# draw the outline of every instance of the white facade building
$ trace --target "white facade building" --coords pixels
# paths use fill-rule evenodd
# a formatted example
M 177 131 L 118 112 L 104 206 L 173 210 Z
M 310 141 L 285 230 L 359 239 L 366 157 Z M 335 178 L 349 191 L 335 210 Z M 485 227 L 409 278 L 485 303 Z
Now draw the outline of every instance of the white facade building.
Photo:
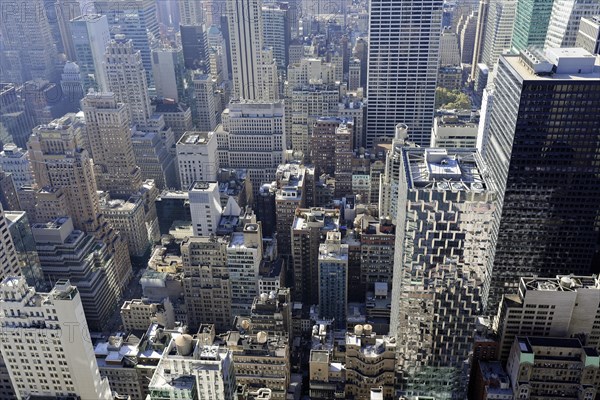
M 590 17 L 600 14 L 600 2 L 597 0 L 563 0 L 559 1 L 554 1 L 551 14 L 544 49 L 563 47 L 574 47 L 579 29 L 581 18 L 586 17 Z
M 219 223 L 222 212 L 218 183 L 212 182 L 196 181 L 191 186 L 189 190 L 189 198 L 190 210 L 192 221 L 192 225 L 194 236 L 207 236 L 215 232 Z
M 34 180 L 33 173 L 30 167 L 28 156 L 28 151 L 20 148 L 12 143 L 8 143 L 3 146 L 3 151 L 0 152 L 0 170 L 12 174 L 12 178 L 16 188 L 18 189 L 23 186 L 33 185 Z
M 0 278 L 4 279 L 6 277 L 20 275 L 19 262 L 18 256 L 10 233 L 8 228 L 9 222 L 6 218 L 1 203 L 0 205 Z
M 109 90 L 114 93 L 118 102 L 122 102 L 128 104 L 132 123 L 143 126 L 147 124 L 152 114 L 152 109 L 148 94 L 148 87 L 143 63 L 140 51 L 136 51 L 132 41 L 123 35 L 119 34 L 107 45 L 104 64 L 107 76 Z
M 251 102 L 231 103 L 222 115 L 222 123 L 216 130 L 219 159 L 219 167 L 224 168 L 240 168 L 247 169 L 252 183 L 254 192 L 257 193 L 262 183 L 274 181 L 276 168 L 285 161 L 286 140 L 285 115 L 283 101 L 273 103 Z
M 485 30 L 485 36 L 482 51 L 481 62 L 487 65 L 490 70 L 494 70 L 497 62 L 500 55 L 511 48 L 512 35 L 517 6 L 517 0 L 490 0 Z
M 181 188 L 186 191 L 194 181 L 216 181 L 219 165 L 217 155 L 217 142 L 216 135 L 212 132 L 189 131 L 184 134 L 176 145 L 177 158 L 179 169 Z
M 263 253 L 262 234 L 261 225 L 258 223 L 247 223 L 244 227 L 243 232 L 234 232 L 231 236 L 227 249 L 227 264 L 231 281 L 232 303 L 232 315 L 249 315 L 254 298 L 259 294 L 258 289 L 259 269 Z
M 100 376 L 78 289 L 67 280 L 59 280 L 50 293 L 36 293 L 35 289 L 27 285 L 23 277 L 6 277 L 0 285 L 1 340 L 0 348 L 18 400 L 24 400 L 33 395 L 52 397 L 77 396 L 83 399 L 113 400 L 108 381 Z

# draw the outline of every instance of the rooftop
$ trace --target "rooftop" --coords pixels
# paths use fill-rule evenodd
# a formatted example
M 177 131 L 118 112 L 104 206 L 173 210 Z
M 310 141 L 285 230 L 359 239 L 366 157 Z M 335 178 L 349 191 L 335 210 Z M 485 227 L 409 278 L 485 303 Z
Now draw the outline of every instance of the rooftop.
M 481 165 L 482 161 L 475 149 L 463 149 L 419 148 L 403 148 L 405 167 L 408 175 L 408 187 L 414 189 L 430 189 L 460 191 L 469 191 L 482 192 L 488 187 L 481 173 Z
M 206 145 L 209 141 L 213 135 L 212 132 L 198 131 L 188 131 L 183 134 L 178 143 L 178 144 L 193 145 Z
M 504 55 L 500 57 L 524 80 L 546 81 L 557 80 L 600 81 L 600 58 L 595 57 L 585 50 L 581 48 L 549 48 L 544 55 L 536 51 L 525 50 L 518 55 Z

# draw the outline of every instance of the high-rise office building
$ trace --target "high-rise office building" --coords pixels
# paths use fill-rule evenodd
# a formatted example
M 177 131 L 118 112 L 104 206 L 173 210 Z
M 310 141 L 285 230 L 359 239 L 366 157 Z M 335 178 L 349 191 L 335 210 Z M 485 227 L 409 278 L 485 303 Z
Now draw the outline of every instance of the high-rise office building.
M 152 109 L 150 100 L 147 91 L 148 86 L 146 82 L 144 70 L 140 52 L 134 48 L 132 41 L 123 35 L 118 35 L 107 44 L 104 65 L 106 70 L 108 85 L 108 90 L 114 94 L 117 101 L 128 105 L 128 109 L 130 116 L 130 122 L 137 125 L 146 126 L 152 114 Z
M 179 188 L 176 161 L 166 148 L 161 136 L 159 132 L 146 132 L 135 130 L 131 138 L 132 142 L 136 165 L 140 168 L 143 181 L 152 179 L 158 189 L 171 188 Z
M 258 289 L 259 268 L 263 257 L 263 246 L 261 225 L 255 221 L 247 223 L 243 226 L 243 232 L 232 232 L 227 248 L 227 266 L 229 270 L 229 278 L 231 282 L 232 298 L 231 296 L 232 315 L 249 315 L 255 297 L 259 294 Z
M 12 143 L 8 143 L 3 146 L 3 150 L 0 153 L 0 170 L 11 174 L 14 183 L 17 188 L 33 184 L 34 180 L 27 151 L 18 147 Z
M 596 0 L 567 0 L 563 1 L 554 1 L 552 9 L 544 48 L 566 47 L 566 48 L 574 46 L 582 17 L 589 17 L 600 14 L 600 3 Z
M 67 206 L 74 225 L 77 229 L 86 230 L 91 221 L 92 229 L 97 229 L 99 209 L 96 181 L 91 158 L 86 150 L 81 149 L 79 141 L 83 133 L 84 125 L 70 113 L 64 117 L 56 120 L 49 124 L 36 126 L 28 144 L 28 151 L 34 174 L 36 183 L 39 188 L 50 186 L 65 189 Z
M 185 71 L 183 53 L 181 46 L 173 46 L 166 45 L 152 49 L 152 63 L 153 73 L 156 95 L 160 97 L 174 100 L 176 102 L 184 100 L 184 96 L 185 84 L 184 79 Z
M 589 52 L 596 55 L 600 53 L 600 15 L 589 17 L 581 18 L 579 29 L 576 40 L 575 47 L 579 47 L 583 48 Z
M 291 113 L 290 117 L 291 121 L 291 134 L 290 142 L 294 151 L 301 152 L 305 160 L 311 160 L 311 141 L 317 120 L 326 117 L 333 117 L 337 116 L 339 108 L 339 86 L 335 85 L 317 84 L 319 85 L 305 85 L 299 86 L 291 90 L 291 98 L 287 103 L 287 108 Z
M 185 68 L 194 70 L 199 69 L 203 72 L 206 72 L 209 62 L 207 36 L 205 25 L 182 25 L 180 27 L 181 42 Z M 197 1 L 195 0 L 190 0 L 190 3 Z
M 136 166 L 131 136 L 129 108 L 131 104 L 118 103 L 117 96 L 113 93 L 100 93 L 94 92 L 88 94 L 81 102 L 86 122 L 85 131 L 87 135 L 87 142 L 93 161 L 97 185 L 100 190 L 107 191 L 114 195 L 126 197 L 140 190 L 142 183 L 140 167 Z
M 2 205 L 0 205 L 0 233 L 0 258 L 0 275 L 3 279 L 6 277 L 20 275 L 19 262 L 18 255 L 8 228 L 10 221 L 6 219 Z
M 600 381 L 599 361 L 600 357 L 596 348 L 585 346 L 581 340 L 577 338 L 516 337 L 512 347 L 511 353 L 506 366 L 507 374 L 511 381 L 512 391 L 515 398 L 530 399 L 547 397 L 549 393 L 560 393 L 561 398 L 578 397 L 582 399 L 591 399 L 596 398 Z
M 208 74 L 198 73 L 194 73 L 192 79 L 194 98 L 193 110 L 194 121 L 198 130 L 208 132 L 214 130 L 217 125 L 217 118 L 221 116 L 216 112 L 223 110 L 218 110 L 217 101 L 217 83 L 215 78 Z
M 339 329 L 344 329 L 346 326 L 346 320 L 348 301 L 348 244 L 342 244 L 340 232 L 327 232 L 325 242 L 319 246 L 318 265 L 318 269 L 319 317 L 329 320 L 334 320 L 333 324 Z
M 595 64 L 595 57 L 581 49 L 549 49 L 545 55 L 525 52 L 520 55 L 501 56 L 495 82 L 494 101 L 484 142 L 485 156 L 491 179 L 498 192 L 498 205 L 501 216 L 499 222 L 494 263 L 494 277 L 490 304 L 496 304 L 504 292 L 517 289 L 519 277 L 532 275 L 551 276 L 564 273 L 587 274 L 596 250 L 600 229 L 600 184 L 598 178 L 600 166 L 594 160 L 600 153 L 600 121 L 595 115 L 600 106 L 600 66 Z
M 232 400 L 238 399 L 236 388 L 236 376 L 232 359 L 232 351 L 215 341 L 215 326 L 211 324 L 203 324 L 198 334 L 194 337 L 188 334 L 172 334 L 167 343 L 157 367 L 149 383 L 149 400 L 174 399 L 199 399 Z
M 554 0 L 526 0 L 517 2 L 517 6 L 514 23 L 511 46 L 513 51 L 518 52 L 526 49 L 531 46 L 543 47 L 546 37 Z
M 37 293 L 33 287 L 29 287 L 23 277 L 6 277 L 0 285 L 1 310 L 3 317 L 0 322 L 2 339 L 0 349 L 11 379 L 15 384 L 16 399 L 21 400 L 39 396 L 62 397 L 71 396 L 89 399 L 109 400 L 113 398 L 108 381 L 101 378 L 83 311 L 79 290 L 67 280 L 58 280 L 50 293 Z M 23 336 L 43 339 L 43 343 L 25 343 Z
M 496 217 L 496 193 L 484 175 L 486 168 L 479 154 L 473 149 L 445 149 L 406 147 L 400 149 L 395 256 L 393 277 L 390 334 L 398 337 L 398 367 L 402 374 L 400 385 L 402 394 L 409 396 L 433 396 L 440 399 L 463 398 L 465 393 L 463 364 L 468 358 L 477 316 L 485 310 L 492 272 L 493 249 L 491 245 L 493 222 Z
M 79 111 L 80 104 L 79 104 L 84 95 L 83 79 L 78 64 L 68 61 L 64 67 L 61 76 L 60 84 L 63 96 L 62 100 L 65 104 L 65 107 L 70 111 L 75 112 Z
M 275 100 L 272 95 L 273 88 L 265 86 L 265 79 L 268 83 L 274 72 L 276 81 L 276 69 L 269 68 L 273 63 L 271 52 L 264 53 L 262 6 L 260 0 L 226 0 L 226 7 L 230 41 L 230 49 L 232 66 L 233 86 L 232 99 L 237 100 L 257 100 L 268 101 Z
M 482 49 L 481 62 L 487 65 L 490 70 L 493 70 L 501 54 L 510 49 L 517 4 L 517 0 L 490 0 L 485 30 L 485 38 Z
M 288 65 L 288 48 L 291 38 L 289 15 L 289 3 L 284 2 L 278 3 L 269 3 L 263 2 L 262 10 L 263 24 L 263 45 L 268 48 L 271 48 L 276 65 L 279 70 L 285 70 Z
M 227 256 L 227 240 L 222 237 L 214 237 L 204 236 L 186 238 L 181 245 L 183 268 L 183 282 L 185 302 L 187 310 L 188 325 L 193 328 L 198 327 L 203 323 L 213 323 L 219 331 L 231 328 L 232 319 L 231 306 L 232 293 L 228 267 L 226 262 Z
M 340 210 L 316 208 L 309 209 L 298 209 L 292 226 L 292 245 L 294 284 L 294 299 L 309 305 L 317 303 L 319 294 L 318 285 L 313 284 L 319 280 L 319 270 L 318 266 L 319 254 L 319 247 L 322 242 L 322 235 L 330 231 L 334 231 L 339 230 L 340 224 Z
M 107 245 L 114 256 L 118 286 L 122 288 L 128 283 L 132 273 L 127 245 L 122 236 L 106 223 L 100 212 L 96 181 L 93 169 L 93 163 L 87 151 L 81 148 L 80 143 L 84 124 L 73 114 L 69 114 L 48 124 L 36 127 L 27 146 L 33 167 L 36 184 L 39 190 L 36 194 L 37 200 L 41 201 L 40 194 L 47 194 L 50 201 L 47 208 L 41 207 L 49 220 L 67 215 L 71 217 L 75 228 L 92 234 Z
M 285 115 L 283 101 L 272 103 L 250 102 L 231 103 L 228 109 L 223 112 L 221 125 L 216 130 L 220 168 L 245 168 L 249 173 L 255 195 L 263 183 L 268 183 L 274 180 L 277 167 L 285 161 L 286 144 Z
M 597 348 L 600 344 L 600 313 L 598 309 L 600 302 L 600 282 L 597 276 L 585 276 L 563 275 L 549 278 L 525 277 L 520 278 L 518 294 L 504 294 L 493 323 L 493 328 L 497 335 L 499 347 L 498 357 L 502 362 L 506 362 L 516 336 L 544 336 L 569 338 L 577 335 L 584 340 L 588 346 Z
M 110 40 L 110 34 L 107 17 L 106 15 L 89 14 L 85 14 L 75 18 L 70 22 L 73 47 L 83 80 L 85 94 L 91 88 L 102 91 L 108 89 L 106 78 L 106 72 L 103 66 L 104 57 L 107 45 Z
M 189 204 L 194 236 L 208 236 L 216 233 L 223 210 L 220 203 L 219 186 L 217 182 L 194 181 L 189 188 Z
M 29 112 L 27 111 L 22 97 L 17 95 L 17 85 L 9 83 L 0 83 L 0 141 L 6 144 L 11 142 L 22 148 L 26 148 L 26 143 L 28 138 L 31 133 L 31 129 L 35 126 L 35 122 Z
M 42 0 L 34 0 L 23 3 L 15 0 L 10 0 L 3 4 L 4 21 L 0 26 L 0 33 L 2 37 L 2 48 L 0 52 L 0 82 L 12 82 L 20 84 L 33 79 L 39 79 L 54 80 L 56 71 L 54 66 L 57 61 L 57 50 L 52 35 L 46 3 Z
M 216 181 L 218 168 L 217 149 L 217 142 L 216 135 L 211 132 L 189 131 L 184 134 L 176 145 L 177 158 L 181 188 L 185 190 L 189 189 L 193 182 L 198 181 Z
M 140 51 L 143 66 L 147 79 L 147 86 L 151 86 L 152 78 L 151 50 L 155 42 L 159 40 L 160 34 L 156 11 L 156 2 L 153 0 L 93 0 L 95 9 L 98 14 L 107 16 L 110 32 L 113 39 L 119 34 L 123 35 L 128 39 L 132 40 L 135 51 Z
M 120 294 L 116 274 L 114 258 L 105 244 L 97 240 L 91 235 L 73 228 L 72 220 L 66 216 L 50 222 L 33 224 L 32 229 L 42 270 L 45 278 L 49 282 L 55 282 L 62 279 L 67 279 L 77 286 L 88 326 L 100 330 L 111 315 Z
M 12 178 L 12 174 L 0 170 L 0 205 L 6 210 L 21 210 L 21 207 L 16 187 Z
M 28 285 L 32 286 L 38 289 L 45 287 L 44 282 L 43 272 L 41 268 L 40 260 L 36 249 L 36 245 L 27 214 L 23 211 L 8 211 L 4 210 L 4 215 L 8 223 L 8 229 L 14 245 L 15 250 L 17 254 L 20 272 L 26 278 Z
M 470 78 L 472 82 L 475 78 L 476 70 L 477 65 L 482 62 L 483 49 L 485 42 L 485 36 L 486 32 L 488 15 L 489 7 L 489 0 L 480 0 L 478 7 L 476 29 L 473 52 L 473 57 L 471 63 L 471 74 Z
M 396 124 L 403 123 L 409 126 L 414 141 L 421 145 L 429 145 L 434 113 L 435 87 L 436 89 L 442 13 L 442 0 L 415 1 L 411 0 L 390 2 L 386 0 L 370 0 L 369 29 L 370 34 L 367 81 L 367 89 L 368 95 L 366 147 L 371 148 L 379 137 L 393 138 Z

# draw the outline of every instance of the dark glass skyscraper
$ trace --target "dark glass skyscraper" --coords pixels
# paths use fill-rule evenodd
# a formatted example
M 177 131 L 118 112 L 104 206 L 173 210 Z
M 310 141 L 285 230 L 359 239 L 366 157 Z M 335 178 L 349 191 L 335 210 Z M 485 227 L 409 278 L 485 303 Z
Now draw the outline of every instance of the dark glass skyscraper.
M 484 140 L 486 159 L 492 181 L 497 185 L 502 213 L 499 221 L 489 310 L 493 310 L 503 292 L 516 291 L 520 277 L 529 275 L 552 276 L 559 274 L 588 274 L 596 250 L 600 228 L 600 79 L 600 65 L 595 65 L 595 58 L 583 49 L 548 49 L 545 56 L 525 52 L 520 55 L 505 55 L 500 58 L 495 85 L 495 97 L 488 131 Z

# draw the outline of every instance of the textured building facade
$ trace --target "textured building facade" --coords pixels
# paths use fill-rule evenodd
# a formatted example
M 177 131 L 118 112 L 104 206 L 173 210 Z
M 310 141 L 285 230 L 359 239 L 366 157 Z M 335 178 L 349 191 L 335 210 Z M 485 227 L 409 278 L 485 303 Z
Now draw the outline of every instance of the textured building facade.
M 221 238 L 197 237 L 192 237 L 185 240 L 181 247 L 184 277 L 184 294 L 187 311 L 189 327 L 197 327 L 204 323 L 210 323 L 215 325 L 218 330 L 227 330 L 231 325 L 232 320 L 231 306 L 232 294 L 227 263 L 227 241 Z
M 116 95 L 112 93 L 90 93 L 81 101 L 85 117 L 85 132 L 87 136 L 87 143 L 93 159 L 96 181 L 99 189 L 107 191 L 114 195 L 127 196 L 141 189 L 142 181 L 141 171 L 135 162 L 130 126 L 131 120 L 128 111 L 132 104 L 126 104 L 118 100 Z
M 496 194 L 483 174 L 485 167 L 479 154 L 475 150 L 406 148 L 401 150 L 394 270 L 392 289 L 392 305 L 390 334 L 396 335 L 398 342 L 398 367 L 402 371 L 401 392 L 407 395 L 427 395 L 442 399 L 464 398 L 462 363 L 467 359 L 477 316 L 485 310 L 492 272 L 492 252 L 491 243 L 493 222 L 496 217 L 495 200 Z

